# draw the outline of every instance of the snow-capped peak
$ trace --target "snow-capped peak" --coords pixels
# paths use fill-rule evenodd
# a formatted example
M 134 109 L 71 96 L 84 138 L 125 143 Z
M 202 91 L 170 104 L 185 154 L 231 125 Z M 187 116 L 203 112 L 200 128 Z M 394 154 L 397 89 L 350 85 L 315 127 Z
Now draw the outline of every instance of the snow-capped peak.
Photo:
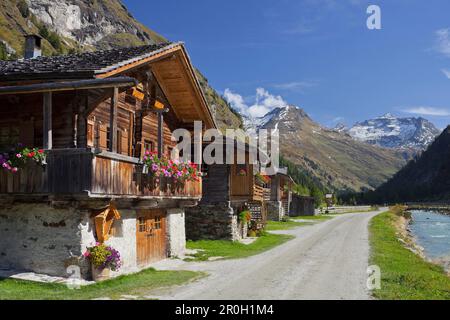
M 355 124 L 348 132 L 351 136 L 357 140 L 380 146 L 389 148 L 426 149 L 429 144 L 433 142 L 435 138 L 441 132 L 432 123 L 425 119 L 421 118 L 401 118 L 394 116 L 390 112 L 380 117 Z

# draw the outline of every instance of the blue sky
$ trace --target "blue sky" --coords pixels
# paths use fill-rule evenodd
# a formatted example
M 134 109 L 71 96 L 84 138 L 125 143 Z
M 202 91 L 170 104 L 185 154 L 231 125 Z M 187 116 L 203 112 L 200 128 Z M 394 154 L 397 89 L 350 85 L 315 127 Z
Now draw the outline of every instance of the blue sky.
M 450 123 L 450 2 L 446 0 L 399 0 L 377 1 L 353 0 L 230 0 L 226 1 L 210 0 L 183 1 L 177 0 L 154 1 L 124 0 L 125 4 L 138 20 L 173 41 L 184 41 L 195 65 L 205 74 L 212 86 L 245 112 L 258 115 L 282 103 L 294 104 L 303 108 L 317 121 L 328 126 L 333 126 L 338 122 L 350 124 L 390 112 L 400 116 L 422 116 L 434 122 L 438 127 L 443 128 Z M 367 15 L 366 10 L 369 4 L 379 5 L 382 13 L 382 30 L 369 30 L 366 25 Z

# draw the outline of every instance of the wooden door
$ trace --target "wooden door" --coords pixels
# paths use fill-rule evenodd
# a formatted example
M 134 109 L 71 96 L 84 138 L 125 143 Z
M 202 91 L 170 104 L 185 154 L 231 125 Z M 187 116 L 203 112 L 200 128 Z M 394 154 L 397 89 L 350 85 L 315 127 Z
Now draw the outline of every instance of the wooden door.
M 167 258 L 166 218 L 166 213 L 162 210 L 139 210 L 137 216 L 137 228 L 136 232 L 137 244 L 137 262 L 139 266 L 144 266 L 157 261 Z

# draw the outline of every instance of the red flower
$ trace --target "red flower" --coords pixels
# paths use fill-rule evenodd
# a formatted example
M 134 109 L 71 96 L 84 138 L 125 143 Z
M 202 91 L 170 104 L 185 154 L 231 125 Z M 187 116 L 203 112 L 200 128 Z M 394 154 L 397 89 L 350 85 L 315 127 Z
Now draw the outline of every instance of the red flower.
M 44 151 L 45 150 L 41 149 L 37 151 L 41 154 L 45 153 L 44 152 Z
M 30 152 L 27 156 L 30 158 L 34 157 L 35 155 L 35 153 L 34 152 Z

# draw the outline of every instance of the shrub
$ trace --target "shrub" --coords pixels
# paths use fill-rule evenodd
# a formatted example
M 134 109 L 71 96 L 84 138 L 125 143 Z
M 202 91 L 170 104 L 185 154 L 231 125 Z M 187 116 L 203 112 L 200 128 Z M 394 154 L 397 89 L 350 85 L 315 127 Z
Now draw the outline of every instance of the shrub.
M 257 236 L 257 232 L 255 230 L 251 230 L 248 232 L 248 236 L 252 238 L 258 237 Z
M 409 218 L 411 217 L 410 213 L 406 211 L 407 209 L 407 207 L 402 205 L 396 205 L 392 207 L 391 206 L 390 210 L 392 213 L 396 215 L 402 217 Z
M 25 0 L 21 0 L 17 3 L 17 7 L 23 18 L 25 18 L 29 17 L 30 11 L 27 2 Z

